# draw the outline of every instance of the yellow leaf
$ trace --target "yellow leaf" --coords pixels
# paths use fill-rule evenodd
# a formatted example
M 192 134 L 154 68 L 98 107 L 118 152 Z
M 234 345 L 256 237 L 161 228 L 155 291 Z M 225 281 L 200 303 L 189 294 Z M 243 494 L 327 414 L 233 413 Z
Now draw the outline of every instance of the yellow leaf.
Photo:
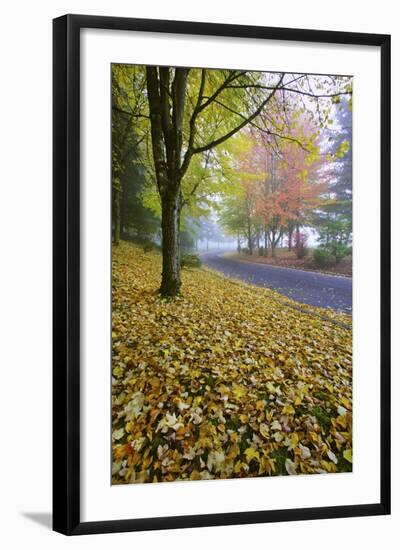
M 283 414 L 287 414 L 291 415 L 295 414 L 295 410 L 291 404 L 287 404 L 283 407 L 282 412 Z
M 352 450 L 350 449 L 346 449 L 343 453 L 343 457 L 349 462 L 352 463 Z
M 129 420 L 125 426 L 125 428 L 126 432 L 131 433 L 134 431 L 134 427 L 135 427 L 134 423 L 130 421 Z
M 117 378 L 122 376 L 123 372 L 124 372 L 122 368 L 118 366 L 113 369 L 113 375 Z
M 155 377 L 153 377 L 149 379 L 149 384 L 153 387 L 151 388 L 156 389 L 160 387 L 160 382 L 159 378 Z
M 265 423 L 261 423 L 259 428 L 260 430 L 261 435 L 266 438 L 270 437 L 269 436 L 269 431 L 268 427 Z
M 320 440 L 320 438 L 318 434 L 314 432 L 310 432 L 309 435 L 309 437 L 313 443 L 318 444 L 319 444 Z
M 291 448 L 293 448 L 297 446 L 299 442 L 299 437 L 297 433 L 295 432 L 290 435 Z
M 202 397 L 200 396 L 196 396 L 194 400 L 193 401 L 193 407 L 197 407 L 201 402 L 202 401 Z
M 256 459 L 259 463 L 260 459 L 260 456 L 258 451 L 251 447 L 250 447 L 246 449 L 244 453 L 246 456 L 247 462 L 249 463 L 252 461 L 250 460 Z
M 340 402 L 347 408 L 345 409 L 350 409 L 352 408 L 351 403 L 346 397 L 341 397 Z
M 346 417 L 342 416 L 338 416 L 336 420 L 339 425 L 343 428 L 346 429 L 347 425 L 347 421 Z
M 240 399 L 246 395 L 246 391 L 244 387 L 236 384 L 233 390 L 234 395 L 238 398 Z

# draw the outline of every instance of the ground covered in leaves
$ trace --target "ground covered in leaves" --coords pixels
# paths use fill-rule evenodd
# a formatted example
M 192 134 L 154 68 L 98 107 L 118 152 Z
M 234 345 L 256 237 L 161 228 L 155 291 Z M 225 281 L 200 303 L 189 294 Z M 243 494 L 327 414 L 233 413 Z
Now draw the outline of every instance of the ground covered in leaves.
M 161 257 L 155 252 L 144 253 L 141 248 L 123 241 L 113 251 L 112 404 L 113 484 L 320 473 L 352 471 L 352 338 L 350 330 L 312 314 L 321 310 L 309 307 L 304 314 L 280 302 L 280 294 L 265 289 L 231 281 L 203 269 L 182 270 L 182 297 L 171 300 L 162 299 L 157 292 L 160 281 Z M 338 314 L 322 312 L 337 320 Z M 340 319 L 350 323 L 350 318 L 341 315 Z

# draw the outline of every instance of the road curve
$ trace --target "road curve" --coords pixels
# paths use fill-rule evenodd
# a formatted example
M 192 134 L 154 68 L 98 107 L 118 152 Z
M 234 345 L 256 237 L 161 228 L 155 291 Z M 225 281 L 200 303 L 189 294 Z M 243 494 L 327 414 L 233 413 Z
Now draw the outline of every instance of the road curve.
M 277 291 L 286 296 L 301 303 L 351 313 L 352 309 L 352 278 L 336 276 L 307 271 L 255 263 L 238 261 L 224 256 L 225 252 L 219 251 L 217 252 L 206 252 L 201 255 L 202 263 L 220 272 L 229 277 L 242 280 L 263 287 L 267 287 Z

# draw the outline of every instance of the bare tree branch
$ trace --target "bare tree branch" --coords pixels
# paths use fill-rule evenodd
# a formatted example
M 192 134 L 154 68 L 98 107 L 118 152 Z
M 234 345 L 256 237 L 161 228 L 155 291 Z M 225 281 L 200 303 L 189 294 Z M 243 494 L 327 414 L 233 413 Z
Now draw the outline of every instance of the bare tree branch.
M 114 105 L 112 107 L 113 110 L 122 114 L 124 114 L 132 118 L 143 118 L 147 119 L 151 118 L 147 115 L 139 114 L 137 114 L 133 112 L 126 111 Z
M 278 89 L 284 77 L 284 73 L 282 73 L 278 84 L 274 87 L 269 95 L 249 117 L 244 117 L 244 121 L 235 127 L 230 131 L 224 135 L 209 143 L 203 146 L 195 148 L 193 151 L 193 154 L 197 154 L 205 151 L 209 149 L 213 148 L 222 143 L 231 137 L 239 131 L 257 117 L 261 112 L 265 106 L 271 99 L 275 94 Z
M 302 90 L 292 88 L 288 88 L 285 86 L 279 87 L 279 91 L 284 91 L 291 92 L 315 98 L 331 98 L 338 97 L 344 95 L 352 95 L 352 91 L 347 92 L 347 91 L 342 92 L 338 92 L 330 94 L 317 94 L 309 92 Z M 253 85 L 230 85 L 226 87 L 229 89 L 243 89 L 252 88 L 266 90 L 274 90 L 276 87 L 267 86 L 259 84 L 255 84 Z
M 269 129 L 264 129 L 252 121 L 248 123 L 249 125 L 270 136 L 274 136 L 278 138 L 283 139 L 294 142 L 300 146 L 304 151 L 309 152 L 308 148 L 305 148 L 301 141 L 293 137 L 289 136 L 282 135 Z M 238 116 L 242 118 L 247 119 L 242 114 L 232 109 L 224 104 L 218 100 L 216 100 L 217 103 L 229 111 Z

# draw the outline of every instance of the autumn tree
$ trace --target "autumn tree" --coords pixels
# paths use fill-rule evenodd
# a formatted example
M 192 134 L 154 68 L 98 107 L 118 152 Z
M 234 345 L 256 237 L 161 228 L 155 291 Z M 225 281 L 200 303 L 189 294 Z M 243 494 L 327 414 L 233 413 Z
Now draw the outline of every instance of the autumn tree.
M 162 243 L 162 271 L 161 294 L 168 296 L 178 295 L 180 288 L 180 255 L 179 232 L 183 208 L 196 203 L 205 179 L 192 178 L 195 166 L 206 171 L 207 158 L 248 125 L 258 128 L 272 138 L 290 137 L 291 129 L 284 119 L 289 96 L 305 97 L 305 110 L 308 102 L 315 100 L 320 102 L 319 114 L 329 111 L 329 100 L 346 92 L 343 80 L 335 78 L 318 79 L 318 87 L 311 88 L 309 76 L 280 73 L 264 73 L 235 70 L 216 70 L 148 66 L 135 67 L 132 91 L 130 82 L 119 82 L 119 100 L 123 105 L 116 104 L 115 108 L 128 113 L 136 128 L 137 139 L 141 141 L 141 157 L 144 161 L 147 177 L 155 182 L 160 204 Z
M 352 118 L 351 101 L 343 100 L 336 104 L 330 126 L 326 131 L 326 156 L 331 159 L 330 165 L 326 172 L 329 183 L 320 206 L 315 213 L 314 222 L 318 230 L 320 245 L 328 251 L 338 263 L 350 250 L 349 247 L 352 235 Z
M 251 128 L 244 129 L 232 142 L 236 145 L 231 147 L 231 173 L 227 176 L 237 184 L 235 205 L 229 198 L 224 199 L 225 211 L 233 207 L 238 212 L 234 217 L 225 212 L 223 220 L 225 226 L 241 220 L 241 233 L 246 236 L 248 244 L 247 248 L 251 255 L 256 244 L 260 252 L 267 254 L 267 250 L 271 248 L 271 254 L 275 257 L 275 251 L 285 232 L 289 234 L 296 228 L 295 243 L 300 242 L 300 227 L 308 221 L 309 215 L 320 202 L 320 196 L 325 187 L 323 177 L 319 172 L 322 158 L 318 144 L 318 134 L 309 122 L 302 117 L 296 124 L 292 123 L 292 137 L 280 138 L 271 143 L 271 138 L 258 129 Z M 262 235 L 265 243 L 261 252 Z
M 252 93 L 251 101 L 245 96 L 249 86 L 256 86 L 260 81 L 260 73 L 248 73 L 244 71 L 209 71 L 204 68 L 200 71 L 191 69 L 146 66 L 146 77 L 152 140 L 152 149 L 157 185 L 161 200 L 162 215 L 161 219 L 162 233 L 163 263 L 161 290 L 162 295 L 176 296 L 180 290 L 179 229 L 182 204 L 182 181 L 194 156 L 203 153 L 216 147 L 234 135 L 258 116 L 282 84 L 284 74 L 272 75 L 268 93 Z
M 143 113 L 145 100 L 143 93 L 145 86 L 145 80 L 140 75 L 140 70 L 132 66 L 113 64 L 112 69 L 112 208 L 113 242 L 118 245 L 121 232 L 133 229 L 138 235 L 155 232 L 155 218 L 143 205 L 140 197 L 146 183 L 142 168 L 137 161 L 142 155 L 141 145 L 149 132 L 143 122 L 147 119 Z

